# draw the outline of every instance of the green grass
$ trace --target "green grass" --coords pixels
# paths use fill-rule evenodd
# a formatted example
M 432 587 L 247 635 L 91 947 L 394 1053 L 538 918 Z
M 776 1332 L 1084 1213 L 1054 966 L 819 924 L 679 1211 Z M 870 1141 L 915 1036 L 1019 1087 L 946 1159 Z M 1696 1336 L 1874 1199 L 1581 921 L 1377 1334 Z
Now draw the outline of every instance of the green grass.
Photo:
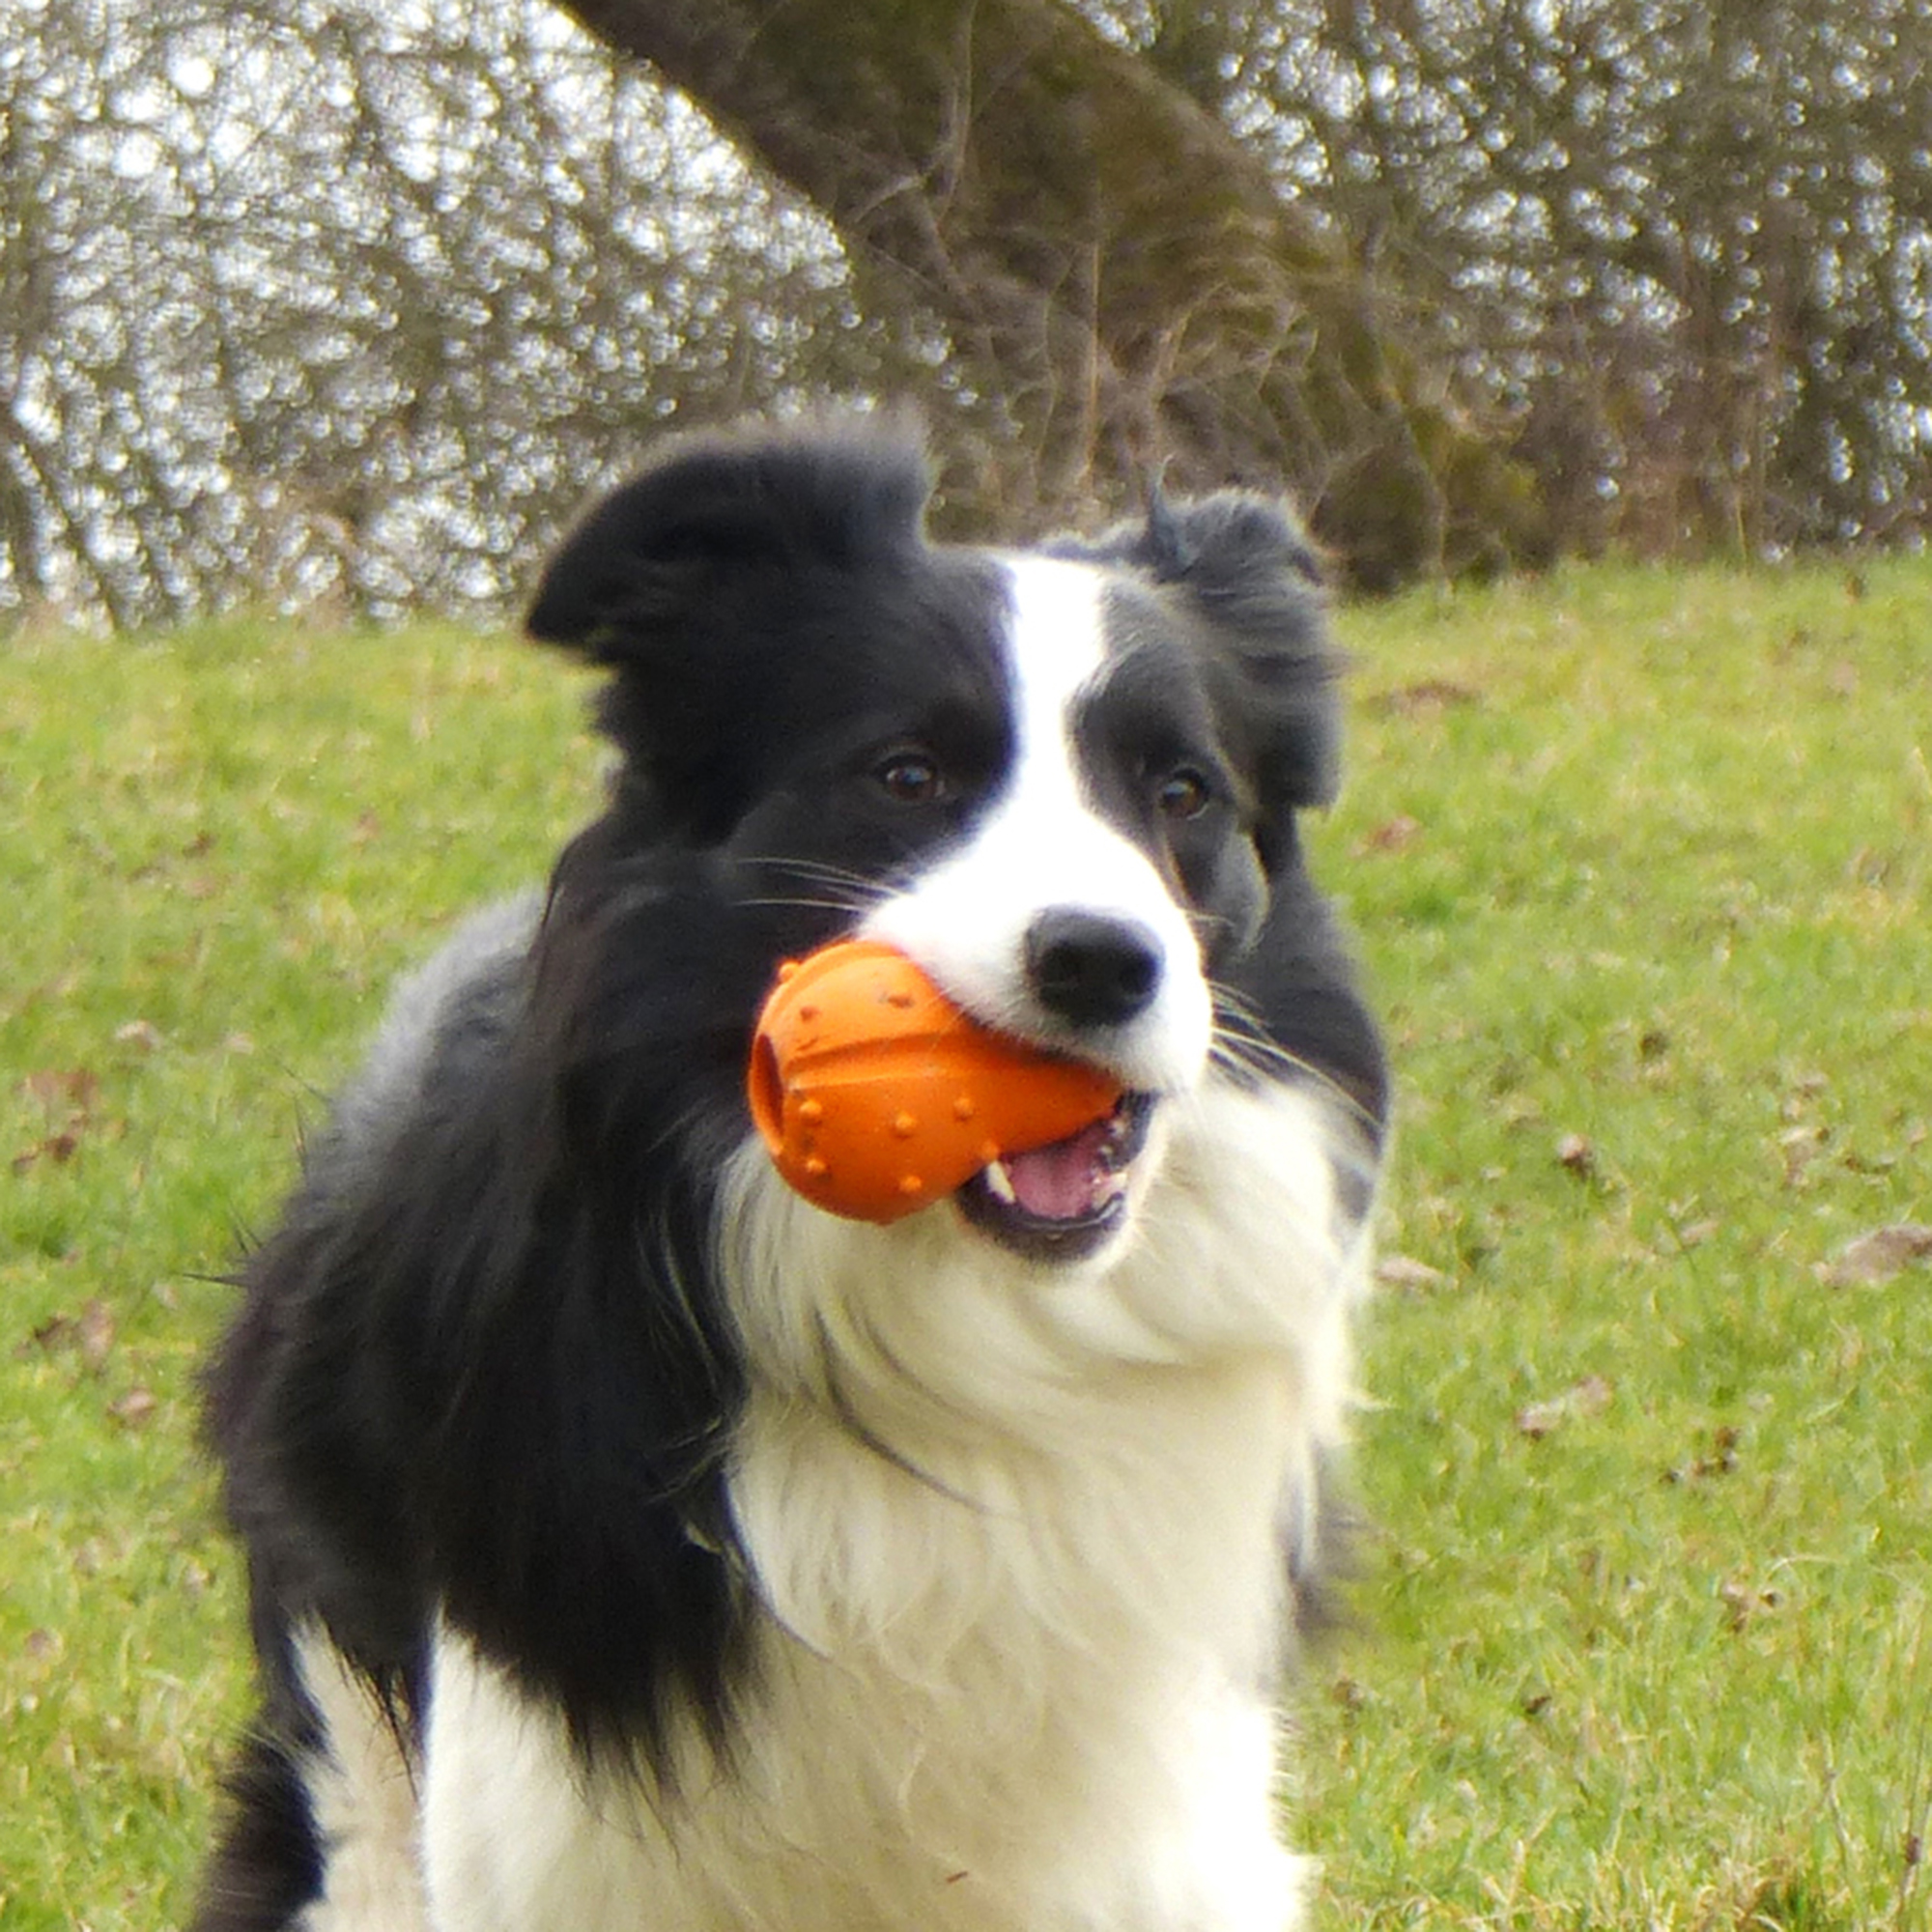
M 1601 570 L 1343 613 L 1356 664 L 1352 788 L 1316 838 L 1318 866 L 1350 905 L 1395 1049 L 1403 1100 L 1384 1246 L 1435 1274 L 1384 1290 L 1366 1333 L 1360 1475 L 1367 1514 L 1350 1629 L 1311 1662 L 1293 1833 L 1326 1860 L 1327 1922 L 1380 1927 L 1932 1928 L 1906 1847 L 1932 1808 L 1932 1364 L 1923 1265 L 1878 1286 L 1828 1287 L 1816 1271 L 1858 1233 L 1932 1210 L 1932 564 L 1903 562 L 1745 577 Z M 537 652 L 430 626 L 382 638 L 232 624 L 129 642 L 42 634 L 0 646 L 0 1928 L 152 1928 L 183 1918 L 221 1743 L 244 1708 L 240 1577 L 192 1442 L 192 1374 L 228 1298 L 211 1275 L 271 1212 L 298 1134 L 376 1014 L 384 981 L 467 905 L 532 876 L 596 789 L 578 683 Z
M 234 624 L 133 642 L 49 636 L 0 645 L 0 1538 L 7 1552 L 0 1636 L 0 1928 L 152 1928 L 183 1919 L 222 1741 L 243 1714 L 240 1567 L 217 1532 L 209 1472 L 193 1450 L 193 1373 L 230 1297 L 215 1280 L 245 1230 L 263 1227 L 290 1176 L 298 1138 L 378 1010 L 384 981 L 467 905 L 532 877 L 594 796 L 596 754 L 582 724 L 579 683 L 538 652 L 427 626 L 400 636 L 307 636 L 292 626 Z
M 1386 1297 L 1372 1320 L 1360 1469 L 1370 1515 L 1358 1632 L 1322 1663 L 1309 1723 L 1305 1830 L 1324 1854 L 1338 1920 L 1378 1926 L 1926 1926 L 1906 1850 L 1932 1802 L 1932 1355 L 1923 1267 L 1880 1287 L 1827 1288 L 1815 1271 L 1856 1234 L 1932 1210 L 1932 568 L 1901 561 L 1866 576 L 1600 573 L 1355 613 L 1346 625 L 1358 664 L 1353 787 L 1321 852 L 1352 905 L 1392 1031 L 1402 1081 L 1401 1134 L 1384 1244 L 1442 1277 Z M 1546 1435 L 1524 1433 L 1524 1409 L 1582 1389 Z

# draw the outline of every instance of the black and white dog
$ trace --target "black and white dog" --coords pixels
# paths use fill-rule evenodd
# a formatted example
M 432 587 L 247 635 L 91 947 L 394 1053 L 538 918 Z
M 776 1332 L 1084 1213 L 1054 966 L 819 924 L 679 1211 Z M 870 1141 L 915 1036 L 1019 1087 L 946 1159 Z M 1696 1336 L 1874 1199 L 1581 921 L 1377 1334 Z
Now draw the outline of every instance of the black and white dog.
M 201 1932 L 1276 1932 L 1298 1921 L 1302 1865 L 1277 1844 L 1274 1686 L 1321 1542 L 1327 1462 L 1343 1432 L 1385 1089 L 1378 1040 L 1300 852 L 1296 815 L 1331 795 L 1338 726 L 1315 560 L 1280 509 L 1242 494 L 1163 507 L 1100 540 L 1009 554 L 928 543 L 924 461 L 901 433 L 863 423 L 685 442 L 595 508 L 548 567 L 529 628 L 609 669 L 599 718 L 621 756 L 605 812 L 561 854 L 547 895 L 484 914 L 408 984 L 246 1276 L 246 1301 L 211 1375 L 211 1428 L 248 1560 L 265 1708 L 231 1779 L 231 1819 L 206 1878 Z M 886 1227 L 831 1217 L 784 1185 L 753 1129 L 744 1092 L 750 1036 L 779 961 L 849 932 L 890 941 L 981 1021 L 1112 1073 L 1127 1091 L 1107 1127 L 983 1171 L 955 1195 Z

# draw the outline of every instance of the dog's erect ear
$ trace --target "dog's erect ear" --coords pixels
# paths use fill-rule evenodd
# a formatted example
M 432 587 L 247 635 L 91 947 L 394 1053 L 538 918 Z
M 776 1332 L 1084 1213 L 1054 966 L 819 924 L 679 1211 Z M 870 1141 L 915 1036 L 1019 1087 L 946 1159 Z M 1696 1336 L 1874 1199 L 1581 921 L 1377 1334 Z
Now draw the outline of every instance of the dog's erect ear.
M 1277 501 L 1236 491 L 1171 504 L 1156 487 L 1144 521 L 1101 540 L 1121 559 L 1185 592 L 1205 623 L 1222 727 L 1229 741 L 1243 753 L 1262 808 L 1264 858 L 1268 859 L 1269 827 L 1281 827 L 1296 809 L 1332 804 L 1339 776 L 1339 718 L 1335 688 L 1337 664 L 1328 642 L 1322 571 L 1317 553 L 1292 514 Z
M 1232 592 L 1241 579 L 1251 580 L 1249 588 L 1259 588 L 1267 579 L 1284 580 L 1297 599 L 1321 591 L 1325 580 L 1319 556 L 1299 523 L 1282 502 L 1246 492 L 1226 491 L 1177 504 L 1169 501 L 1158 480 L 1151 488 L 1139 547 L 1146 565 L 1162 581 L 1218 582 Z
M 919 440 L 901 421 L 856 417 L 830 428 L 820 424 L 674 440 L 647 469 L 594 505 L 548 561 L 526 623 L 530 636 L 617 668 L 650 657 L 666 629 L 681 622 L 711 585 L 727 577 L 774 570 L 847 572 L 918 546 L 932 479 Z

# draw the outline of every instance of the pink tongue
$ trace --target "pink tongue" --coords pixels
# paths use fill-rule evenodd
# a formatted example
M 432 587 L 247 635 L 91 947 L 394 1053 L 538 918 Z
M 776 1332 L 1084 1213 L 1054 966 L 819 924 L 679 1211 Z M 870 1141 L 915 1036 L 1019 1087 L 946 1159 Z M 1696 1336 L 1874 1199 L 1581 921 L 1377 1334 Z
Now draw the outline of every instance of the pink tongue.
M 1099 1154 L 1108 1129 L 1104 1120 L 1062 1141 L 1026 1152 L 1008 1155 L 1005 1163 L 1018 1204 L 1029 1213 L 1040 1218 L 1065 1220 L 1084 1217 L 1094 1211 L 1097 1184 L 1101 1172 Z

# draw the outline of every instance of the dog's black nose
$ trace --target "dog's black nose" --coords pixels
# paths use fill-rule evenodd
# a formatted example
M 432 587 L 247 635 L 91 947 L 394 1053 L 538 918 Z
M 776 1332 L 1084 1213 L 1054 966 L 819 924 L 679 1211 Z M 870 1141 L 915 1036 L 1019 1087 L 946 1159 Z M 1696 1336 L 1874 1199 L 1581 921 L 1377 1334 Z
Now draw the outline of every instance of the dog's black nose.
M 1039 915 L 1026 933 L 1026 968 L 1034 993 L 1050 1012 L 1077 1026 L 1121 1025 L 1142 1013 L 1157 994 L 1162 971 L 1161 948 L 1153 934 L 1134 922 L 1072 908 L 1053 908 Z

